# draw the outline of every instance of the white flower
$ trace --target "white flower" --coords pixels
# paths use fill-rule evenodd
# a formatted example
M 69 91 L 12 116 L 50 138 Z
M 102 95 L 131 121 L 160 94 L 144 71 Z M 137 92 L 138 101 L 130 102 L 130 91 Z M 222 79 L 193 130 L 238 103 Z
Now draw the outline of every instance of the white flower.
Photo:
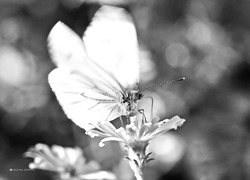
M 67 147 L 65 148 L 61 146 L 54 145 L 50 148 L 45 144 L 38 143 L 33 147 L 28 149 L 28 150 L 25 154 L 26 157 L 30 157 L 34 158 L 34 162 L 29 164 L 29 168 L 34 169 L 38 169 L 57 172 L 61 180 L 62 179 L 86 179 L 84 180 L 93 179 L 103 179 L 104 175 L 106 179 L 112 180 L 117 178 L 111 173 L 103 171 L 98 171 L 99 166 L 96 162 L 92 161 L 86 163 L 86 160 L 82 154 L 82 150 L 78 147 L 73 148 Z
M 95 129 L 90 130 L 86 133 L 92 137 L 104 137 L 99 144 L 101 147 L 104 146 L 104 142 L 109 141 L 116 141 L 124 143 L 127 150 L 127 157 L 125 157 L 129 160 L 132 170 L 134 171 L 137 178 L 141 176 L 141 170 L 145 165 L 149 161 L 153 159 L 148 157 L 152 153 L 146 154 L 146 148 L 150 140 L 156 136 L 172 129 L 177 129 L 177 127 L 182 125 L 186 121 L 177 116 L 170 119 L 166 119 L 162 121 L 159 121 L 159 118 L 155 117 L 151 121 L 147 122 L 144 117 L 140 119 L 140 118 L 134 116 L 130 118 L 130 124 L 126 125 L 125 127 L 115 128 L 110 122 L 106 121 L 99 122 Z

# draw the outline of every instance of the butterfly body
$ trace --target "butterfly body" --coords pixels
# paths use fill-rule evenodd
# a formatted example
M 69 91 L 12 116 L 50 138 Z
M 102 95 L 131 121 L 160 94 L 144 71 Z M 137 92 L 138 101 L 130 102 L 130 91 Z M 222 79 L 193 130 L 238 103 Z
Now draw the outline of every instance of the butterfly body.
M 126 108 L 124 108 L 126 113 L 123 114 L 129 115 L 129 113 L 133 112 L 133 113 L 137 111 L 138 103 L 138 102 L 143 96 L 143 94 L 138 90 L 130 90 L 132 91 L 128 91 L 123 95 L 122 99 L 122 103 L 121 101 L 122 105 Z

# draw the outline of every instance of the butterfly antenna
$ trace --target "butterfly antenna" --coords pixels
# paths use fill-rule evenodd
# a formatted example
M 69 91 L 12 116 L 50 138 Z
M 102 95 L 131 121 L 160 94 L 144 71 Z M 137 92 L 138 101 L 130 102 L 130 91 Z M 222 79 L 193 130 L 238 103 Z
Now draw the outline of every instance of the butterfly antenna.
M 163 82 L 149 86 L 141 90 L 140 92 L 142 92 L 148 89 L 158 86 L 162 86 L 167 85 L 174 82 L 181 81 L 185 80 L 185 77 L 184 77 L 177 79 L 164 82 Z

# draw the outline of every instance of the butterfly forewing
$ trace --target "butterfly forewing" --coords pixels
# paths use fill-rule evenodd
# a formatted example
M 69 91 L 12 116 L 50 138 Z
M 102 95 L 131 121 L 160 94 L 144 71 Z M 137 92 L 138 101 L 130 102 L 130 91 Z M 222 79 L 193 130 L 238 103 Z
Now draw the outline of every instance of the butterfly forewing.
M 114 76 L 123 87 L 131 90 L 132 89 L 137 88 L 136 85 L 139 80 L 139 58 L 138 45 L 136 31 L 132 18 L 124 9 L 108 6 L 104 6 L 99 9 L 93 18 L 92 22 L 85 32 L 83 38 L 89 56 L 92 60 L 96 62 L 107 71 Z
M 49 34 L 48 39 L 48 48 L 53 61 L 58 68 L 66 68 L 71 70 L 70 74 L 75 74 L 81 76 L 81 81 L 91 81 L 94 79 L 98 79 L 103 82 L 112 86 L 114 86 L 120 90 L 122 90 L 120 86 L 116 80 L 112 77 L 96 63 L 89 58 L 86 52 L 85 47 L 81 39 L 69 28 L 65 24 L 58 22 L 53 28 Z

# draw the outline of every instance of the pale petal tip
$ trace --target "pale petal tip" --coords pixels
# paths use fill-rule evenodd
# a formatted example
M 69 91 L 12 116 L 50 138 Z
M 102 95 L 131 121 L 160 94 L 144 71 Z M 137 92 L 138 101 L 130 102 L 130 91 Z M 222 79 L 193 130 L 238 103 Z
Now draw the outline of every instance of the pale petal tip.
M 99 144 L 99 147 L 104 147 L 105 145 L 106 144 L 101 141 Z
M 91 132 L 91 130 L 88 131 L 87 130 L 85 134 L 91 137 L 91 138 L 98 137 L 98 134 Z

